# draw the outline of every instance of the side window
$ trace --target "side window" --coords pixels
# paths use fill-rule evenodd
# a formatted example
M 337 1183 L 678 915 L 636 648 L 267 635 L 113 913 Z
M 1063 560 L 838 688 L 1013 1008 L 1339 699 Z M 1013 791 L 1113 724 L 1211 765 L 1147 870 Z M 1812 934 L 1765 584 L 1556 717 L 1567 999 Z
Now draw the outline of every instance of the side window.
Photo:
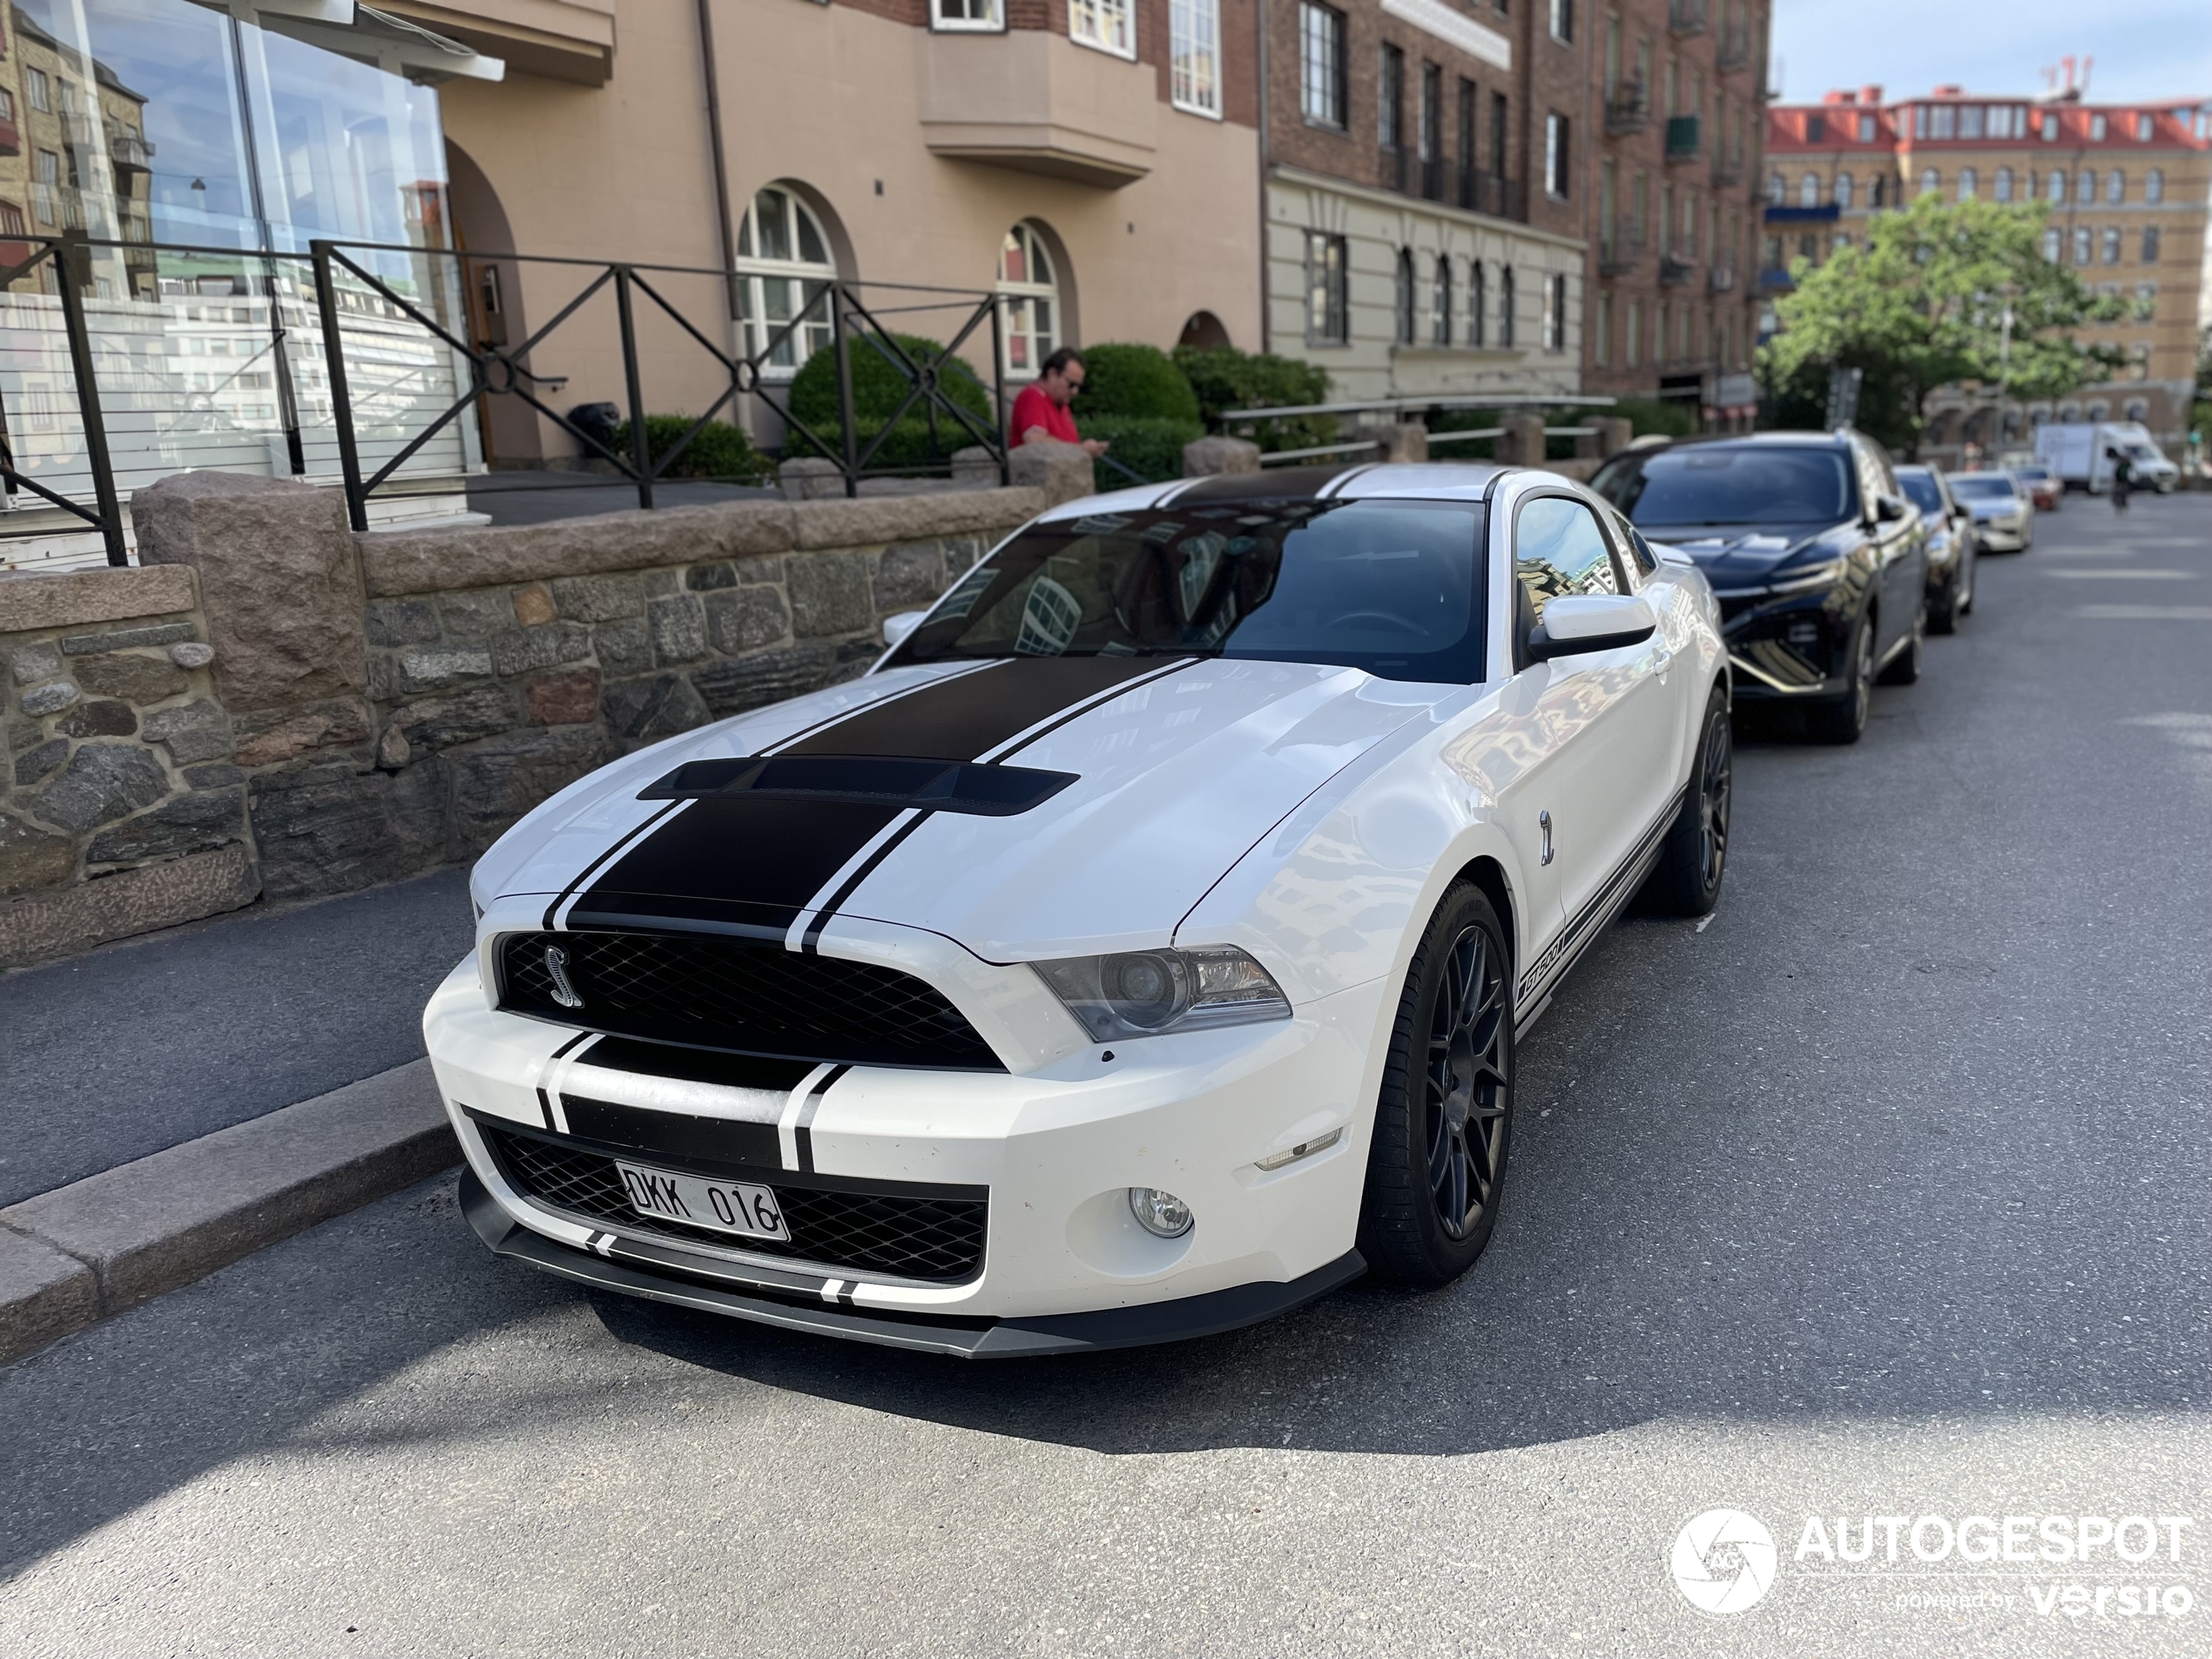
M 1882 494 L 1898 494 L 1894 479 L 1887 476 L 1885 464 L 1877 457 L 1867 445 L 1854 442 L 1851 447 L 1857 467 L 1860 487 L 1862 516 L 1871 516 L 1874 509 L 1877 497 Z
M 1594 513 L 1581 502 L 1554 496 L 1527 501 L 1518 513 L 1514 546 L 1515 572 L 1520 585 L 1520 635 L 1524 640 L 1539 623 L 1548 599 L 1561 595 L 1614 594 L 1623 590 L 1612 556 Z
M 1628 578 L 1628 591 L 1641 590 L 1643 577 L 1656 570 L 1657 563 L 1656 556 L 1635 527 L 1621 514 L 1615 512 L 1609 515 L 1608 524 L 1615 547 L 1622 556 L 1619 560 L 1622 574 Z

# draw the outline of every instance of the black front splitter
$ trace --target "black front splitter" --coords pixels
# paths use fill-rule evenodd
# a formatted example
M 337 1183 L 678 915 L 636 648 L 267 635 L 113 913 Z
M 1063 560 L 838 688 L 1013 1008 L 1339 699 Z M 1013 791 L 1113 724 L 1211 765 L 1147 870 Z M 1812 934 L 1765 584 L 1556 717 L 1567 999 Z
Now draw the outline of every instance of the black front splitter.
M 669 1271 L 611 1258 L 550 1238 L 515 1222 L 491 1196 L 472 1169 L 463 1168 L 459 1195 L 463 1211 L 478 1237 L 494 1251 L 594 1287 L 804 1332 L 968 1359 L 1020 1358 L 1150 1345 L 1217 1334 L 1278 1316 L 1351 1283 L 1367 1270 L 1356 1250 L 1299 1278 L 1285 1283 L 1256 1283 L 1163 1303 L 1060 1315 L 1000 1319 L 903 1314 L 739 1291 L 708 1282 L 714 1264 L 701 1257 L 699 1272 Z

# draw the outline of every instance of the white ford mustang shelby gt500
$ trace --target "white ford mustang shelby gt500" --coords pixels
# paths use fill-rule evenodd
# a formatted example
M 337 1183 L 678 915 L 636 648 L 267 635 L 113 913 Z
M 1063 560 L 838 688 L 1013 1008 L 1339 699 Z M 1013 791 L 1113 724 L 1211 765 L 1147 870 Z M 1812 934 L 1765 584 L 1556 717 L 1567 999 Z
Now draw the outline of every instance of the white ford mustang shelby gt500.
M 1723 873 L 1730 760 L 1727 664 L 1707 583 L 1580 486 L 1539 470 L 1437 465 L 1288 471 L 1152 486 L 1068 504 L 1028 524 L 965 576 L 862 678 L 647 748 L 570 786 L 515 826 L 476 867 L 479 948 L 437 991 L 424 1016 L 428 1049 L 468 1160 L 463 1209 L 491 1249 L 595 1285 L 783 1325 L 965 1356 L 1036 1353 L 1190 1337 L 1269 1317 L 1372 1271 L 1401 1285 L 1440 1286 L 1469 1267 L 1494 1230 L 1513 1122 L 1514 1043 L 1608 919 L 1643 887 L 1679 913 L 1710 910 Z

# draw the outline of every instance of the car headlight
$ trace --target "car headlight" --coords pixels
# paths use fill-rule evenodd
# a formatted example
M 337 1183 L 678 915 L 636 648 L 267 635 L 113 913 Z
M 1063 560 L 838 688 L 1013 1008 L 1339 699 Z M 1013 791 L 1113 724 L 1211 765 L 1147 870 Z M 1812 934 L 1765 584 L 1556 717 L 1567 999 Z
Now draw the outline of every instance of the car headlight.
M 1161 949 L 1035 962 L 1031 966 L 1097 1042 L 1137 1037 L 1170 1031 L 1288 1018 L 1291 1008 L 1279 987 L 1251 955 L 1233 947 L 1209 947 L 1189 949 Z
M 1832 585 L 1840 575 L 1845 562 L 1840 558 L 1797 570 L 1771 580 L 1766 584 L 1768 593 L 1777 596 L 1791 595 Z

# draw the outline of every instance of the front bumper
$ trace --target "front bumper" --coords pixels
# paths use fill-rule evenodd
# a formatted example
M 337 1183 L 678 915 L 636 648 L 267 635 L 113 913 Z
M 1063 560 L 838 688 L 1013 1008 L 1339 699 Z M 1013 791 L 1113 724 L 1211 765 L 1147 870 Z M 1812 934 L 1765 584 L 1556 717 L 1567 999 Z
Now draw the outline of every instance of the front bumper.
M 1975 527 L 1979 543 L 1985 550 L 2020 550 L 2029 544 L 2032 531 L 2028 515 L 2021 515 L 2006 518 L 1977 519 Z
M 1847 648 L 1858 604 L 1858 584 L 1845 578 L 1831 587 L 1778 597 L 1760 589 L 1721 593 L 1723 639 L 1730 653 L 1734 697 L 1738 701 L 1817 698 L 1844 695 L 1849 689 L 1844 677 Z
M 847 1068 L 811 1096 L 802 1116 L 757 1091 L 594 1069 L 583 1034 L 492 1007 L 472 961 L 442 985 L 424 1016 L 425 1042 L 476 1190 L 470 1219 L 493 1249 L 602 1286 L 773 1323 L 951 1353 L 1015 1353 L 1170 1339 L 1264 1318 L 1335 1288 L 1365 1269 L 1353 1250 L 1372 1116 L 1367 1059 L 1382 1004 L 1380 982 L 1318 999 L 1290 1021 L 1177 1035 L 1089 1048 L 1023 1073 Z M 773 1256 L 740 1238 L 625 1213 L 606 1174 L 615 1158 L 672 1172 L 769 1186 L 788 1214 L 811 1198 L 882 1211 L 833 1230 L 837 1247 L 808 1252 L 830 1233 L 800 1229 Z M 903 1204 L 988 1208 L 961 1257 L 879 1248 Z M 1126 1202 L 1131 1186 L 1165 1188 L 1190 1204 L 1196 1224 L 1181 1238 L 1163 1241 L 1137 1227 Z M 570 1181 L 514 1154 L 523 1145 L 567 1161 L 597 1180 Z M 1335 1132 L 1329 1145 L 1271 1171 L 1258 1163 Z M 853 1247 L 863 1223 L 880 1234 Z

